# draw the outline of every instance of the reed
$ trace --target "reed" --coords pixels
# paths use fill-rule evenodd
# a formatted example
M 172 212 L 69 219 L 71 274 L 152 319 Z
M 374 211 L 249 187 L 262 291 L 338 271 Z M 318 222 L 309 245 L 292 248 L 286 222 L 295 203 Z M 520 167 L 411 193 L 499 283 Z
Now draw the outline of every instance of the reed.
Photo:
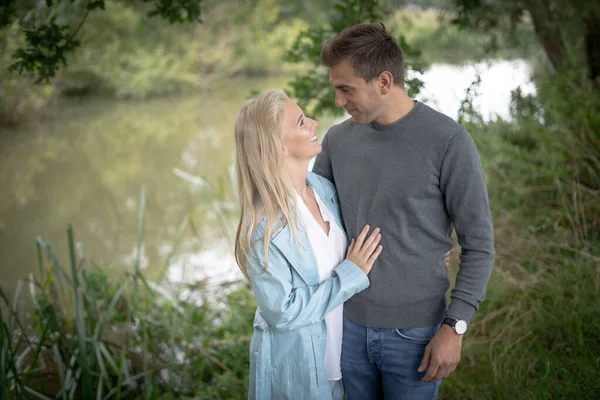
M 36 244 L 39 274 L 17 284 L 14 298 L 9 299 L 5 291 L 0 287 L 0 399 L 154 399 L 204 395 L 208 393 L 229 393 L 228 398 L 242 396 L 246 387 L 247 341 L 228 341 L 232 335 L 247 336 L 252 330 L 251 312 L 255 306 L 246 290 L 232 292 L 229 296 L 238 296 L 226 316 L 220 308 L 212 307 L 207 300 L 200 305 L 185 302 L 144 278 L 139 266 L 143 243 L 143 231 L 146 199 L 143 189 L 141 195 L 136 261 L 131 272 L 118 279 L 111 278 L 101 269 L 76 254 L 75 235 L 71 225 L 67 231 L 69 262 L 67 268 L 59 261 L 52 246 L 38 237 Z M 28 288 L 31 309 L 21 310 L 19 306 L 26 301 Z M 223 374 L 227 375 L 227 385 L 223 385 Z

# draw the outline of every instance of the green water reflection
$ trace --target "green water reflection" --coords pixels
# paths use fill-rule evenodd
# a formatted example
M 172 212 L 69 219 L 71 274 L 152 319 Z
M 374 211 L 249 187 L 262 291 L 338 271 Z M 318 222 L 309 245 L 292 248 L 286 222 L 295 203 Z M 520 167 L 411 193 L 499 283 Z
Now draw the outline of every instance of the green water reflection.
M 187 280 L 201 279 L 208 269 L 213 277 L 238 276 L 233 263 L 231 237 L 235 230 L 237 206 L 229 178 L 233 160 L 233 124 L 237 112 L 251 91 L 283 86 L 288 79 L 279 79 L 230 82 L 189 97 L 164 98 L 141 102 L 100 99 L 69 100 L 56 105 L 43 120 L 0 132 L 0 266 L 0 285 L 11 294 L 18 280 L 37 270 L 35 238 L 39 236 L 54 246 L 61 261 L 67 262 L 66 227 L 71 222 L 81 251 L 87 258 L 115 274 L 131 270 L 137 241 L 137 223 L 141 186 L 146 187 L 147 205 L 144 247 L 142 264 L 149 279 L 159 280 L 164 276 Z M 179 228 L 188 214 L 191 222 L 179 252 L 165 265 Z M 174 169 L 205 178 L 208 184 L 203 186 L 194 185 L 174 174 Z M 332 121 L 322 120 L 321 134 Z M 182 265 L 188 272 L 183 276 Z

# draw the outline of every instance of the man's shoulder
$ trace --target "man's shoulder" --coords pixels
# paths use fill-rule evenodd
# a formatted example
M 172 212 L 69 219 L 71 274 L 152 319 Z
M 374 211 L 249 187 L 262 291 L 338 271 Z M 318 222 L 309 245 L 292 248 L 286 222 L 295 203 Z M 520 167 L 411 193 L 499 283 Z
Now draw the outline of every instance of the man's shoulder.
M 419 112 L 420 118 L 419 123 L 423 129 L 428 131 L 436 137 L 439 138 L 448 140 L 458 132 L 464 131 L 467 132 L 465 128 L 451 117 L 439 111 L 438 111 L 426 104 L 421 102 L 420 113 Z
M 326 136 L 329 143 L 333 140 L 337 140 L 340 137 L 349 132 L 354 130 L 359 129 L 359 125 L 354 124 L 351 117 L 341 122 L 332 126 L 327 132 Z

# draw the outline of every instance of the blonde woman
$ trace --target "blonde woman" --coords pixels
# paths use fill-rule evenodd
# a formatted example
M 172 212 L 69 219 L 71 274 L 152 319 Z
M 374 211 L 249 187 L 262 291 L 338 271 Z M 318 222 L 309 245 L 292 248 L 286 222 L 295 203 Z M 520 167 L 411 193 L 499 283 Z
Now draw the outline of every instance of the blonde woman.
M 280 90 L 268 90 L 246 103 L 239 113 L 235 127 L 238 179 L 241 216 L 236 238 L 236 258 L 241 270 L 250 282 L 259 306 L 255 315 L 254 332 L 250 346 L 251 365 L 249 399 L 342 399 L 344 394 L 341 379 L 340 361 L 342 332 L 342 303 L 354 294 L 369 286 L 368 274 L 381 251 L 379 229 L 368 234 L 368 225 L 351 243 L 348 251 L 335 190 L 331 182 L 307 171 L 310 160 L 322 150 L 315 134 L 317 122 L 303 115 L 302 110 Z
M 245 103 L 239 113 L 235 126 L 237 160 L 236 165 L 241 213 L 235 244 L 236 259 L 241 270 L 250 283 L 259 306 L 256 312 L 250 350 L 250 381 L 248 398 L 262 400 L 343 399 L 344 395 L 340 364 L 343 323 L 343 302 L 369 286 L 368 274 L 382 251 L 380 228 L 364 227 L 361 233 L 349 243 L 343 228 L 335 186 L 330 181 L 308 171 L 309 162 L 321 151 L 321 145 L 315 135 L 317 122 L 303 115 L 302 110 L 280 90 L 268 90 Z

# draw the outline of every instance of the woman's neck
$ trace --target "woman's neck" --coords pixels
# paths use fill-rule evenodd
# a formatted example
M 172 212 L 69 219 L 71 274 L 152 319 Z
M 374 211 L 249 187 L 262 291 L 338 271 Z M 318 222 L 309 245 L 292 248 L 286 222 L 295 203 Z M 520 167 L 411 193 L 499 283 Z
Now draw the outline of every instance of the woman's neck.
M 309 162 L 297 161 L 286 160 L 285 168 L 292 184 L 297 193 L 304 199 L 308 197 L 308 190 L 306 181 L 308 169 Z

